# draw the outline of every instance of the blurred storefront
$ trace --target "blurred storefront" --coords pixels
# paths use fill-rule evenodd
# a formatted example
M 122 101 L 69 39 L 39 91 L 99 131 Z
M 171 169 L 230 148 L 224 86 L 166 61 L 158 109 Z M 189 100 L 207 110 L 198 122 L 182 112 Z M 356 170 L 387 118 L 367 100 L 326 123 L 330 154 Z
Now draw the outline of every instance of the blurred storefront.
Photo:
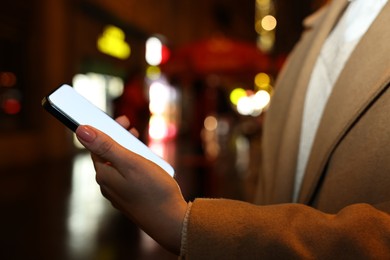
M 84 0 L 60 1 L 38 0 L 32 1 L 18 0 L 2 4 L 1 10 L 3 19 L 0 39 L 1 55 L 1 91 L 2 105 L 0 125 L 1 153 L 0 165 L 26 164 L 42 159 L 59 159 L 72 154 L 71 135 L 63 126 L 44 113 L 39 105 L 42 97 L 60 84 L 65 83 L 74 84 L 73 80 L 76 75 L 98 75 L 116 78 L 122 80 L 124 84 L 131 72 L 145 68 L 145 40 L 155 33 L 163 33 L 172 45 L 179 45 L 194 39 L 208 36 L 217 29 L 214 25 L 213 19 L 196 19 L 199 13 L 209 16 L 215 8 L 208 2 L 201 2 L 194 4 L 171 1 L 160 3 L 128 1 L 92 1 Z M 108 26 L 118 28 L 124 44 L 129 44 L 129 56 L 124 58 L 115 57 L 98 50 L 98 41 L 110 32 Z M 251 17 L 244 16 L 231 31 L 231 35 L 248 39 L 254 38 L 251 27 Z M 236 15 L 247 13 L 254 5 L 248 1 Z M 107 101 L 109 106 L 115 97 L 111 96 Z M 234 6 L 233 1 L 228 1 L 227 6 Z M 200 12 L 193 12 L 193 8 L 197 8 Z M 179 23 L 175 20 L 184 21 Z

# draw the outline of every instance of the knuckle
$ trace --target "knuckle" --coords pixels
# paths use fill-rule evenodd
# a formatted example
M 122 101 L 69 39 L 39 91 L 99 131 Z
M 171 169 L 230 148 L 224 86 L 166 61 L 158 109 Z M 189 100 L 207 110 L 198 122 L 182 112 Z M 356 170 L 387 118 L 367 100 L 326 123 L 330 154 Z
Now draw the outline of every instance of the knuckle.
M 97 148 L 95 152 L 95 154 L 102 158 L 105 158 L 108 153 L 112 150 L 113 144 L 107 140 L 103 140 L 99 146 Z

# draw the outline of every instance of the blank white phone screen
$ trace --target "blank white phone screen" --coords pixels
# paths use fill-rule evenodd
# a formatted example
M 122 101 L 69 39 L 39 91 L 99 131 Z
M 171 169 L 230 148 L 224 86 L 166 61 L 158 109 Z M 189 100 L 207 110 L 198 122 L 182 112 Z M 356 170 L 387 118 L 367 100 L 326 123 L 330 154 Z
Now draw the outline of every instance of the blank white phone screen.
M 94 105 L 84 97 L 79 94 L 69 85 L 63 85 L 54 92 L 48 96 L 48 100 L 55 109 L 72 120 L 78 125 L 89 125 L 94 127 L 105 133 L 118 143 L 129 150 L 140 155 L 149 160 L 155 163 L 165 170 L 169 175 L 174 176 L 174 170 L 172 166 L 155 153 L 137 138 L 135 137 L 104 112 Z

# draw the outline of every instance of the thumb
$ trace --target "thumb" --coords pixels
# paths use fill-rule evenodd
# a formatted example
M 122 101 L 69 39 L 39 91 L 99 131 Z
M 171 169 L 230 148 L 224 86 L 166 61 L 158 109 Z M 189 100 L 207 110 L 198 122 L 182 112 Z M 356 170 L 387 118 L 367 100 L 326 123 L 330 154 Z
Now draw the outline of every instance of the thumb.
M 98 156 L 99 158 L 109 162 L 115 165 L 116 164 L 121 163 L 121 150 L 124 149 L 107 135 L 95 128 L 91 126 L 82 125 L 77 128 L 75 132 L 78 139 L 84 147 L 88 149 L 92 153 Z

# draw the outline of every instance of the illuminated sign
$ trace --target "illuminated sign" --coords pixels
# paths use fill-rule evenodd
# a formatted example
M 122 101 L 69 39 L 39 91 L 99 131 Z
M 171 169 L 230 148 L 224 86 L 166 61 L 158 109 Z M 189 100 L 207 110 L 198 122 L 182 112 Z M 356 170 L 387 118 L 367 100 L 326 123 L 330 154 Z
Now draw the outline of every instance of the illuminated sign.
M 109 25 L 104 28 L 103 34 L 99 38 L 97 42 L 97 47 L 99 51 L 106 54 L 123 60 L 127 59 L 130 55 L 131 51 L 129 44 L 125 40 L 125 33 L 120 28 L 110 25 Z

